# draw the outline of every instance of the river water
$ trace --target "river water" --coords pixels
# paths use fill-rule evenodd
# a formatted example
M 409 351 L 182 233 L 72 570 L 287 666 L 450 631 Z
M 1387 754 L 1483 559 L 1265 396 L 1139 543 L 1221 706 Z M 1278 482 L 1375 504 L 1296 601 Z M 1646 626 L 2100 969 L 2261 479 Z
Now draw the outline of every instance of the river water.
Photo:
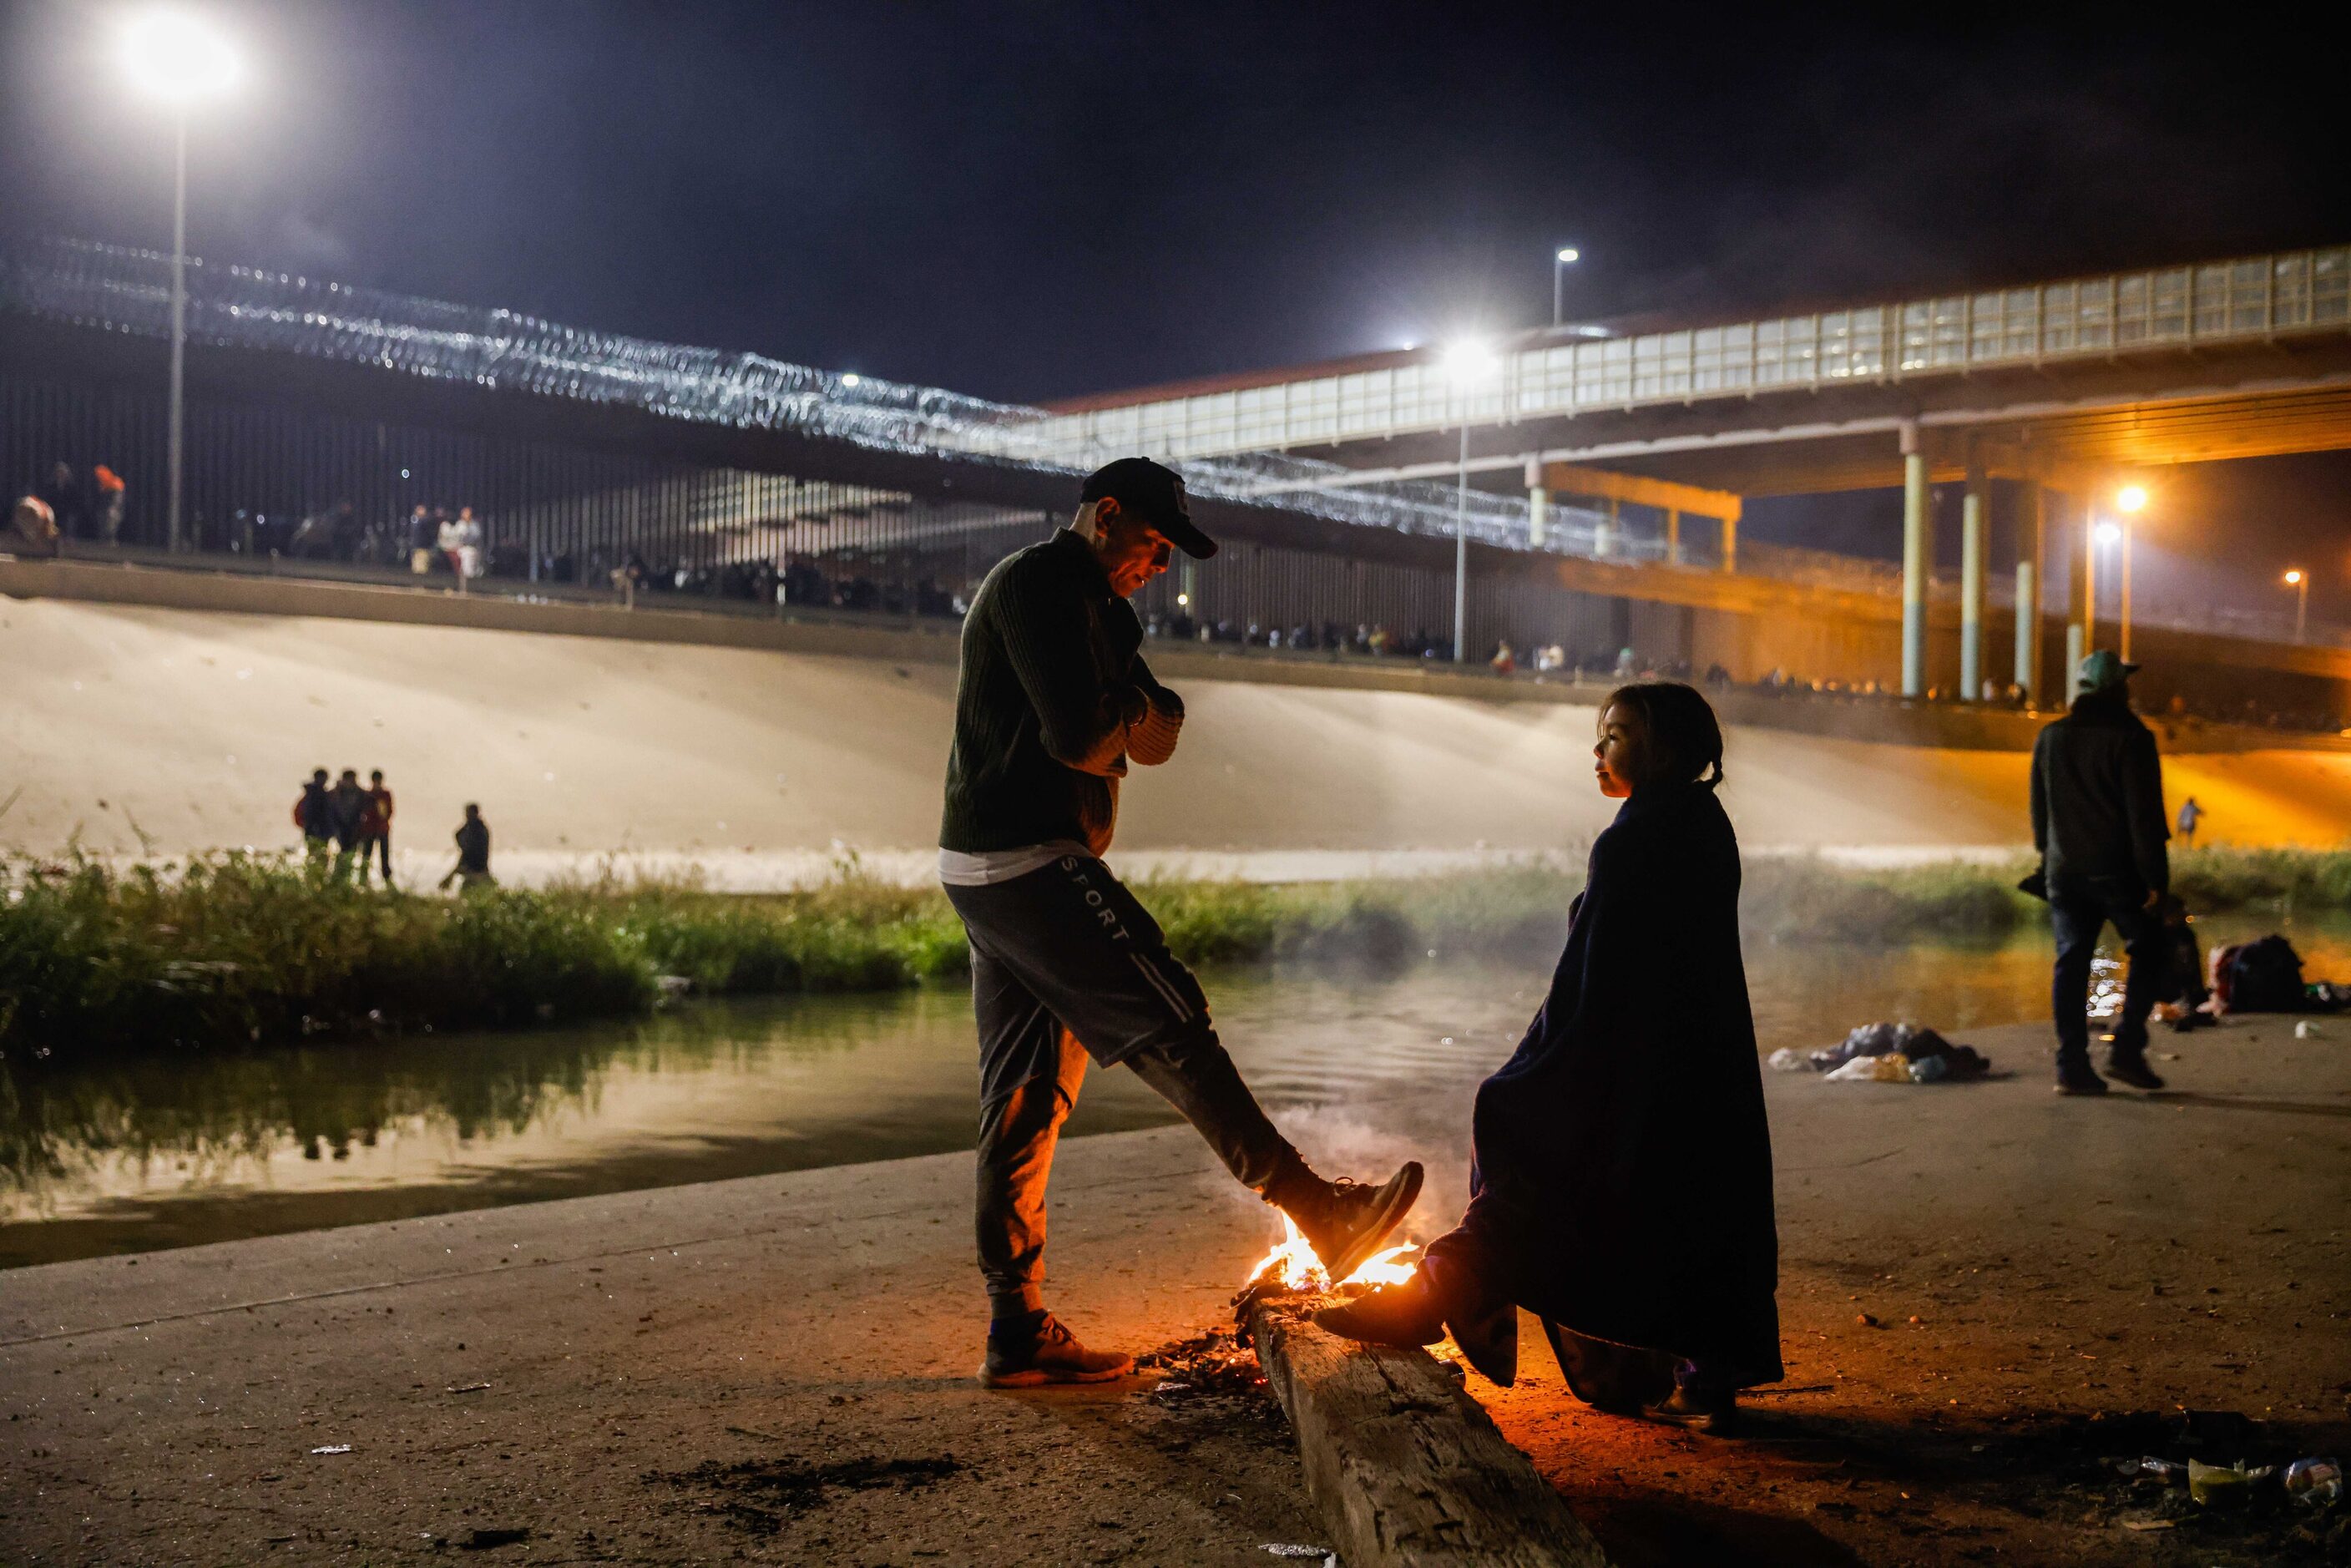
M 971 1145 L 976 1074 L 968 997 L 956 989 L 898 994 L 695 1003 L 641 1022 L 575 1030 L 420 1037 L 246 1053 L 162 1055 L 83 1069 L 0 1063 L 0 1268 L 504 1204 L 947 1151 Z M 1542 993 L 1548 964 L 1436 961 L 1388 977 L 1254 970 L 1205 975 L 1223 1037 L 1252 1084 L 1270 1104 L 1328 1103 L 1464 1085 L 1507 1056 Z M 1961 1040 L 1970 1029 L 2045 1017 L 2049 946 L 2037 934 L 2000 946 L 1750 946 L 1750 987 L 1761 1050 L 1818 1047 L 1877 1019 L 1917 1020 Z M 1073 1135 L 1160 1124 L 1173 1117 L 1130 1073 L 1092 1074 L 1070 1130 Z M 2351 976 L 2351 925 L 2288 925 L 2314 977 Z M 2276 916 L 2242 915 L 2199 924 L 2208 944 L 2278 927 Z M 2042 1071 L 2041 1059 L 1995 1064 Z

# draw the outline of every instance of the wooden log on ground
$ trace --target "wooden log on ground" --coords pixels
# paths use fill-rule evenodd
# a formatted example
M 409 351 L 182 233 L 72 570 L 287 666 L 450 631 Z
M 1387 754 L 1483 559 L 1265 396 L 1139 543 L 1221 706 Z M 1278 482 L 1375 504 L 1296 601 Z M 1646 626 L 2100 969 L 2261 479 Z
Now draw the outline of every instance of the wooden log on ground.
M 1308 1488 L 1346 1568 L 1424 1568 L 1476 1563 L 1501 1568 L 1604 1568 L 1606 1559 L 1596 1541 L 1450 1373 L 1425 1351 L 1354 1345 L 1313 1326 L 1302 1314 L 1311 1302 L 1278 1298 L 1250 1304 L 1245 1316 L 1261 1365 L 1298 1435 Z

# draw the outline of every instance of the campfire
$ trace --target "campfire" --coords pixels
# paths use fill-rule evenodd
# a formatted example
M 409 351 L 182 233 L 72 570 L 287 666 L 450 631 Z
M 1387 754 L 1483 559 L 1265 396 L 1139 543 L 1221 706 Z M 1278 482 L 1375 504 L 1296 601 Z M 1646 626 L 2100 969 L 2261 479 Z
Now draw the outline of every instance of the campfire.
M 1321 1291 L 1353 1286 L 1369 1287 L 1403 1283 L 1413 1276 L 1417 1264 L 1404 1259 L 1419 1249 L 1414 1244 L 1396 1245 L 1372 1255 L 1345 1280 L 1332 1281 L 1323 1264 L 1292 1221 L 1283 1215 L 1284 1239 L 1252 1270 L 1243 1292 L 1261 1294 L 1276 1289 L 1287 1291 Z

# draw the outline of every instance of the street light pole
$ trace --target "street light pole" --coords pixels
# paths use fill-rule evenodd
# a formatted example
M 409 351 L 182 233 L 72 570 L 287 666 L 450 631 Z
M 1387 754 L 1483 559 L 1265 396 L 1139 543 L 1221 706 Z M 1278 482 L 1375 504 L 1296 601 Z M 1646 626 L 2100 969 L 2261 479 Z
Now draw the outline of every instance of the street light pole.
M 1580 252 L 1573 247 L 1562 247 L 1554 252 L 1554 305 L 1552 325 L 1555 329 L 1563 323 L 1563 279 L 1565 267 L 1579 260 Z
M 2308 574 L 2297 568 L 2285 573 L 2283 580 L 2297 591 L 2297 604 L 2294 642 L 2300 646 L 2305 641 L 2307 593 L 2309 583 Z
M 1453 637 L 1455 663 L 1466 663 L 1467 568 L 1466 544 L 1468 482 L 1469 429 L 1475 387 L 1499 372 L 1502 367 L 1494 351 L 1482 341 L 1468 340 L 1455 343 L 1444 352 L 1441 362 L 1449 388 L 1450 409 L 1459 424 L 1459 463 L 1457 489 Z
M 2085 568 L 2085 601 L 2083 622 L 2083 653 L 2085 656 L 2095 650 L 2095 625 L 2097 615 L 2096 566 L 2099 527 L 2093 509 L 2085 508 L 2085 533 L 2086 559 Z
M 183 105 L 175 109 L 174 201 L 167 450 L 168 494 L 167 549 L 176 554 L 183 549 L 183 490 L 186 222 L 187 114 Z
M 1466 533 L 1468 480 L 1468 424 L 1465 409 L 1460 428 L 1456 518 L 1456 550 L 1453 619 L 1454 660 L 1458 664 L 1466 662 Z
M 173 141 L 173 202 L 167 448 L 167 548 L 176 553 L 184 545 L 184 371 L 187 305 L 186 210 L 189 110 L 193 103 L 221 96 L 234 88 L 241 69 L 230 41 L 190 16 L 164 10 L 131 19 L 122 33 L 123 64 L 133 85 L 172 109 Z
M 2139 484 L 2126 484 L 2116 492 L 2116 505 L 2122 516 L 2119 535 L 2121 562 L 2119 657 L 2126 664 L 2130 660 L 2132 626 L 2133 553 L 2136 517 L 2147 507 L 2149 497 L 2147 487 Z
M 2126 516 L 2122 525 L 2120 543 L 2121 557 L 2119 657 L 2126 664 L 2130 663 L 2131 652 L 2134 521 Z

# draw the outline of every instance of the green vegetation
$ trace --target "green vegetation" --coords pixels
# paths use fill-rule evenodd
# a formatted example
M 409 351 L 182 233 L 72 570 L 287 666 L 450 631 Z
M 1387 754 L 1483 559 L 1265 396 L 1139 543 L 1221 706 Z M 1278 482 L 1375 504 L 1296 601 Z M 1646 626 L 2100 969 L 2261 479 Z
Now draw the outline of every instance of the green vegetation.
M 639 1014 L 660 999 L 662 976 L 683 976 L 704 994 L 883 990 L 960 976 L 967 961 L 960 925 L 936 889 L 899 889 L 862 874 L 852 861 L 826 886 L 785 895 L 714 894 L 694 883 L 594 881 L 447 899 L 345 887 L 291 859 L 233 854 L 121 873 L 95 862 L 0 862 L 0 1056 L 283 1042 L 320 1035 L 511 1026 Z M 1138 888 L 1179 956 L 1194 964 L 1302 963 L 1400 967 L 1429 953 L 1546 960 L 1561 940 L 1579 876 L 1539 864 L 1440 878 L 1280 885 L 1160 881 Z M 2026 866 L 1948 863 L 1898 871 L 1852 871 L 1801 858 L 1750 861 L 1741 908 L 1750 941 L 1890 945 L 1920 940 L 1998 940 L 2041 920 L 2040 905 L 2013 890 Z M 2306 914 L 2351 908 L 2351 852 L 2207 849 L 2177 856 L 2175 884 L 2199 913 L 2269 904 Z

